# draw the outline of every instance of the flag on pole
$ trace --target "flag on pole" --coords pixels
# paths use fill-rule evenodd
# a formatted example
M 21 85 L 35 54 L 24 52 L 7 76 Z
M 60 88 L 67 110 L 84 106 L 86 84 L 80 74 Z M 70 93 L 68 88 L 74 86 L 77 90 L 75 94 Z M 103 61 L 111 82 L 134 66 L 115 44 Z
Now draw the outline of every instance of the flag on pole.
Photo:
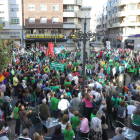
M 43 68 L 44 72 L 50 72 L 50 70 L 48 66 L 47 65 L 44 69 Z
M 40 73 L 39 68 L 38 66 L 37 74 L 38 73 Z

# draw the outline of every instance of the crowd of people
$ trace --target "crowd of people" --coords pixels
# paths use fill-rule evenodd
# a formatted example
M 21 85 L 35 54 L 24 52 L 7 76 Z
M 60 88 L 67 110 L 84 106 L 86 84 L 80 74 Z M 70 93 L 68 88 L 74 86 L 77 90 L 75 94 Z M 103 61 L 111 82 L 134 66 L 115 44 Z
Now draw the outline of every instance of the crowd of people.
M 97 52 L 94 48 L 90 50 L 90 57 L 86 59 L 86 67 L 84 93 L 82 93 L 82 87 L 83 73 L 82 75 L 83 66 L 79 61 L 81 58 L 80 48 L 73 51 L 63 50 L 59 54 L 51 56 L 46 56 L 45 51 L 43 48 L 37 50 L 26 50 L 22 55 L 18 51 L 14 53 L 14 59 L 3 68 L 1 75 L 5 77 L 6 82 L 0 82 L 0 134 L 0 138 L 9 138 L 8 133 L 9 128 L 7 122 L 13 118 L 15 119 L 15 136 L 20 140 L 44 140 L 43 136 L 36 132 L 32 135 L 30 129 L 32 125 L 32 122 L 29 116 L 33 113 L 32 108 L 37 108 L 38 112 L 35 117 L 40 117 L 41 120 L 50 120 L 50 118 L 55 118 L 54 122 L 59 123 L 55 127 L 54 131 L 51 135 L 51 140 L 80 140 L 80 138 L 84 138 L 104 140 L 109 140 L 107 131 L 115 131 L 117 135 L 113 137 L 113 140 L 124 140 L 125 138 L 122 132 L 122 124 L 124 124 L 129 128 L 131 128 L 136 131 L 140 132 L 140 89 L 139 72 L 140 64 L 139 60 L 140 56 L 139 52 L 128 49 L 123 50 L 121 49 L 109 50 L 105 49 Z M 123 81 L 123 83 L 119 80 L 119 76 L 124 73 L 128 75 L 130 83 L 123 85 L 128 81 Z M 64 64 L 64 69 L 58 70 L 50 65 L 55 62 Z M 43 125 L 42 134 L 48 133 L 48 129 Z M 117 120 L 121 123 L 115 128 L 112 123 Z M 15 107 L 12 107 L 11 103 L 13 99 L 16 100 Z M 31 106 L 31 110 L 26 109 Z

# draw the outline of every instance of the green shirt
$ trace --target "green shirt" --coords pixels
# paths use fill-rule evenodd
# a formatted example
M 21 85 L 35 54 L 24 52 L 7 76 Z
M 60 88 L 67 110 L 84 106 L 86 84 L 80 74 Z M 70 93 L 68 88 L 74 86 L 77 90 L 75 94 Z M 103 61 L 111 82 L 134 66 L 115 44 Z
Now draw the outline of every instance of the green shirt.
M 65 88 L 67 85 L 71 85 L 71 82 L 65 82 L 64 84 Z
M 3 102 L 1 98 L 0 97 L 0 107 L 1 109 L 1 105 Z
M 137 68 L 135 68 L 134 71 L 134 75 L 137 75 Z
M 63 129 L 63 135 L 64 133 L 65 140 L 73 140 L 73 136 L 75 136 L 75 135 L 73 130 L 69 131 L 65 129 L 64 131 Z
M 77 63 L 73 63 L 74 66 L 78 66 L 79 65 L 78 61 Z
M 134 69 L 129 68 L 129 72 L 130 72 L 134 73 Z
M 90 120 L 92 123 L 92 118 L 97 116 L 92 114 L 94 113 L 91 113 Z
M 79 116 L 73 116 L 73 118 L 72 116 L 70 120 L 72 124 L 72 129 L 76 129 L 77 127 L 78 125 L 79 127 L 80 122 L 81 122 L 78 117 Z
M 117 69 L 119 68 L 119 63 L 115 63 L 116 70 Z
M 32 95 L 31 93 L 31 102 L 35 101 L 35 94 L 36 96 L 35 91 Z
M 92 66 L 90 63 L 87 67 L 88 71 L 89 70 L 93 67 Z
M 110 67 L 108 67 L 107 70 L 107 74 L 110 74 Z
M 105 63 L 103 66 L 104 71 L 105 70 L 107 70 L 107 65 Z
M 15 119 L 19 119 L 18 114 L 19 108 L 17 107 L 15 107 L 14 110 Z
M 51 100 L 51 109 L 54 110 L 58 110 L 58 107 L 59 99 L 52 97 Z
M 109 65 L 113 65 L 113 60 L 111 58 L 109 61 Z
M 132 123 L 134 123 L 136 125 L 140 126 L 140 116 L 133 115 L 133 119 Z
M 56 94 L 56 89 L 60 89 L 59 88 L 58 86 L 54 86 L 52 89 Z
M 120 99 L 118 98 L 116 99 L 112 97 L 111 99 L 113 103 L 114 108 L 117 108 L 119 104 Z

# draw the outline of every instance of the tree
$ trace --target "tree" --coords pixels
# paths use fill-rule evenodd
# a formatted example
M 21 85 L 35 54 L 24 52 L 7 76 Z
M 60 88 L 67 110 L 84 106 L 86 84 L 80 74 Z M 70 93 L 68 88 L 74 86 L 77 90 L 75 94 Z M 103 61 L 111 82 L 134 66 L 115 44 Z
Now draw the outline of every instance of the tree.
M 11 63 L 12 55 L 12 50 L 13 49 L 9 48 L 7 40 L 2 39 L 0 35 L 0 71 L 1 73 L 2 69 L 5 69 L 3 68 L 7 66 L 10 61 Z M 0 24 L 0 30 L 4 29 L 3 28 L 3 24 L 1 22 Z

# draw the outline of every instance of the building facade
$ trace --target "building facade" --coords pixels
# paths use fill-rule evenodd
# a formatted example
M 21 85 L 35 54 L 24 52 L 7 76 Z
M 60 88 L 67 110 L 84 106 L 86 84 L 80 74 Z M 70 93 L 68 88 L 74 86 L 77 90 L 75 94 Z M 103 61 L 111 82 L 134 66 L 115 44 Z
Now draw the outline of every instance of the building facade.
M 102 34 L 105 35 L 111 43 L 111 46 L 114 47 L 128 48 L 133 49 L 140 50 L 140 1 L 138 0 L 108 0 L 108 1 L 105 7 L 105 4 L 102 9 L 103 9 L 102 14 L 100 21 L 99 20 L 99 18 L 97 18 L 97 22 L 96 30 L 98 32 L 104 33 Z M 98 22 L 99 21 L 99 24 Z
M 23 0 L 23 26 L 24 30 L 23 33 L 26 46 L 44 46 L 48 47 L 48 42 L 56 42 L 58 46 L 64 46 L 64 42 L 68 41 L 67 40 L 66 37 L 71 33 L 69 32 L 74 32 L 81 29 L 82 25 L 81 24 L 81 12 L 82 0 Z
M 21 45 L 23 41 L 23 35 L 22 30 L 23 32 L 22 28 L 23 30 L 22 21 L 22 1 L 20 0 L 0 0 L 0 23 L 3 24 L 3 30 L 0 31 L 0 35 L 2 39 L 6 39 L 8 41 L 8 45 L 10 45 L 14 47 L 18 46 L 22 46 Z

